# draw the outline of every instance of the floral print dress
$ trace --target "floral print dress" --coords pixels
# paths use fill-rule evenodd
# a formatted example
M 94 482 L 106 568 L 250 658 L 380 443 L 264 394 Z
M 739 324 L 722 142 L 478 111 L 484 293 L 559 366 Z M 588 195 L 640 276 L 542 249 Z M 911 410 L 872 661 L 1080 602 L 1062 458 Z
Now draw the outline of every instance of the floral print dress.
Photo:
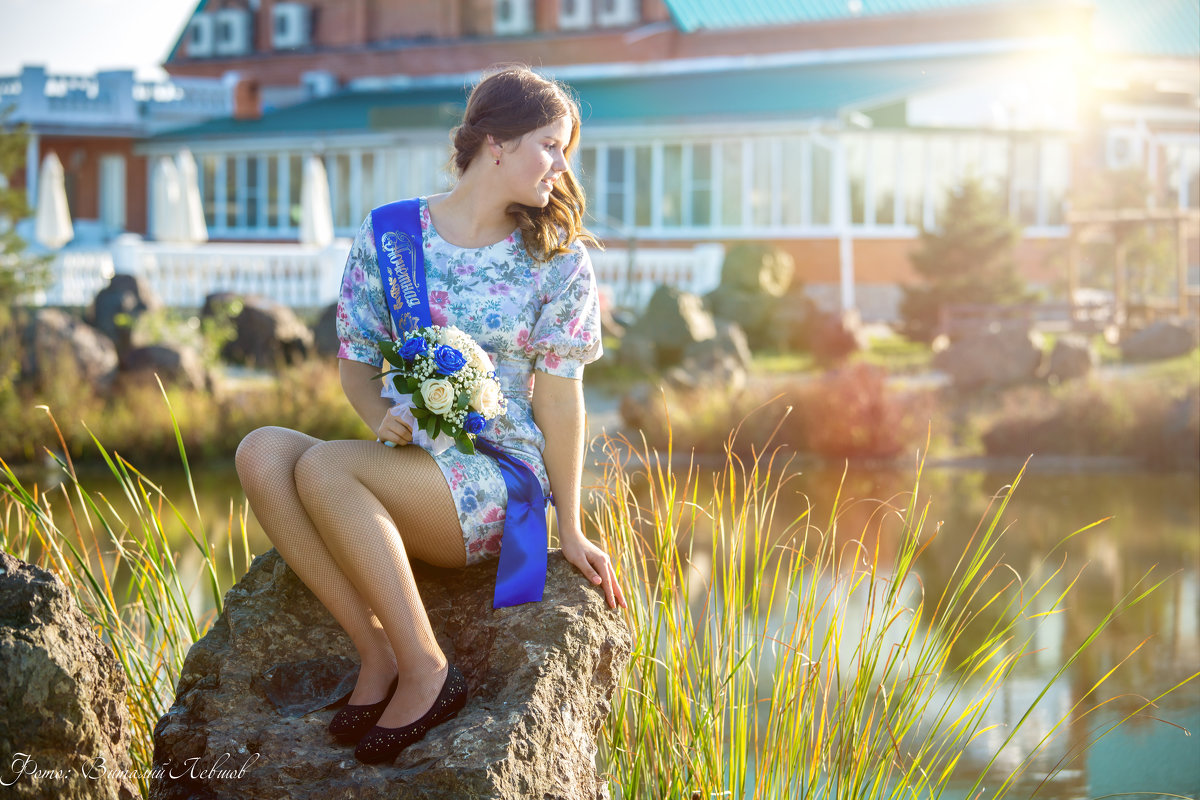
M 461 248 L 443 240 L 431 223 L 427 201 L 420 198 L 420 217 L 431 320 L 434 325 L 454 325 L 473 337 L 491 357 L 508 403 L 507 415 L 489 421 L 482 437 L 529 465 L 548 496 L 549 483 L 543 461 L 544 437 L 534 422 L 530 400 L 535 369 L 558 376 L 581 379 L 584 366 L 602 355 L 598 295 L 590 258 L 582 245 L 574 244 L 569 252 L 540 263 L 527 254 L 519 230 L 500 242 L 481 248 Z M 380 366 L 384 363 L 378 342 L 395 337 L 379 270 L 370 215 L 358 231 L 347 260 L 337 309 L 338 357 Z M 468 565 L 499 555 L 507 493 L 497 462 L 484 454 L 464 455 L 453 447 L 433 457 L 445 476 L 456 505 L 464 537 Z

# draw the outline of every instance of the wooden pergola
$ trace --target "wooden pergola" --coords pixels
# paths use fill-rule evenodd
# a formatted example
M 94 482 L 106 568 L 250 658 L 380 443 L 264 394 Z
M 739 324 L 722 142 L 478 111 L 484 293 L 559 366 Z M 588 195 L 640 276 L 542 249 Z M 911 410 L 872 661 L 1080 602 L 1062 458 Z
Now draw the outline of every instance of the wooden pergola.
M 1074 313 L 1076 292 L 1079 288 L 1079 267 L 1082 245 L 1106 235 L 1114 244 L 1114 311 L 1117 324 L 1125 324 L 1128 307 L 1127 267 L 1128 241 L 1131 233 L 1143 228 L 1164 225 L 1173 227 L 1176 258 L 1177 313 L 1185 318 L 1192 310 L 1187 279 L 1188 263 L 1188 237 L 1200 234 L 1200 210 L 1188 209 L 1139 209 L 1076 211 L 1067 213 L 1067 222 L 1070 227 L 1067 269 L 1068 300 Z

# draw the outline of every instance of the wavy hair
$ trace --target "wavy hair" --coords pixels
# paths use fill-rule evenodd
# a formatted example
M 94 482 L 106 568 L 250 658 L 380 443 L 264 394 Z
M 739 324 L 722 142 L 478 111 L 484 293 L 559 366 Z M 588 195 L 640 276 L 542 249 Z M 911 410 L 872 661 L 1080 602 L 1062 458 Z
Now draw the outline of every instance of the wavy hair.
M 577 103 L 567 86 L 538 75 L 526 66 L 510 64 L 486 73 L 469 95 L 462 123 L 452 131 L 453 163 L 458 175 L 462 175 L 491 136 L 498 143 L 513 141 L 560 118 L 567 117 L 572 121 L 570 137 L 563 155 L 569 161 L 578 145 L 580 132 L 580 113 Z M 599 248 L 599 240 L 583 225 L 586 203 L 582 188 L 569 168 L 554 183 L 548 203 L 545 208 L 513 203 L 506 209 L 517 221 L 528 253 L 536 260 L 544 261 L 569 251 L 570 245 L 576 241 Z

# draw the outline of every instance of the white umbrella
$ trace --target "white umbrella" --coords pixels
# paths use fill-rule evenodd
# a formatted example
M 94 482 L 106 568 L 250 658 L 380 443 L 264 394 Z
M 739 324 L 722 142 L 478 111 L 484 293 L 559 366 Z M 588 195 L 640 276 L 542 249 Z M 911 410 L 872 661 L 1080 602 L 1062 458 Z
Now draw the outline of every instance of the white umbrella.
M 186 230 L 185 211 L 179 171 L 171 157 L 161 157 L 155 160 L 151 178 L 150 219 L 150 235 L 154 240 L 175 242 L 185 240 Z
M 64 171 L 61 162 L 54 152 L 47 154 L 42 163 L 39 173 L 34 237 L 37 242 L 49 249 L 58 249 L 74 238 L 74 232 L 66 196 Z
M 176 156 L 184 210 L 183 241 L 198 244 L 208 242 L 208 234 L 200 192 L 198 171 L 194 156 L 185 148 Z
M 309 244 L 325 247 L 333 241 L 333 223 L 327 174 L 321 159 L 316 156 L 310 156 L 305 165 L 301 193 L 301 216 L 299 234 L 299 241 L 303 244 Z

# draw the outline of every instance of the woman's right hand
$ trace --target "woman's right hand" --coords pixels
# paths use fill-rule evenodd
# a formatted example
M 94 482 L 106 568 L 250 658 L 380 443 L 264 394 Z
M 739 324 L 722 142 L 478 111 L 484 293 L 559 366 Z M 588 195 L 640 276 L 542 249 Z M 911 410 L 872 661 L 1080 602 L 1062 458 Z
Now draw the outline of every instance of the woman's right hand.
M 409 445 L 412 441 L 412 430 L 409 424 L 394 414 L 400 407 L 393 407 L 385 415 L 377 430 L 377 438 L 384 444 L 392 443 L 390 446 Z

